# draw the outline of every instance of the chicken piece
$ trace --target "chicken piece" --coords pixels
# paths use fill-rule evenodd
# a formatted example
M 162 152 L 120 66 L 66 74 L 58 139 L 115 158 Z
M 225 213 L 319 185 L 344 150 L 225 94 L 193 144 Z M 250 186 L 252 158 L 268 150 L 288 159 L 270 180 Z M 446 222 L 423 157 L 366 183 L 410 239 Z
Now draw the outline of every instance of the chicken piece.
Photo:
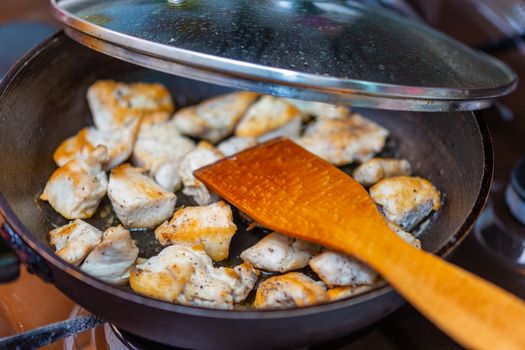
M 294 141 L 311 152 L 335 165 L 343 165 L 351 163 L 355 161 L 364 162 L 372 157 L 383 149 L 388 134 L 388 130 L 369 120 L 357 114 L 353 114 L 351 117 L 343 119 L 331 119 L 321 118 L 310 124 L 305 131 L 302 137 Z
M 93 249 L 100 243 L 103 233 L 91 225 L 81 220 L 77 219 L 64 226 L 54 229 L 49 232 L 49 240 L 50 244 L 55 246 L 56 250 L 56 254 L 64 260 L 76 266 L 78 266 Z
M 325 288 L 323 285 L 313 280 L 304 274 L 296 272 L 289 272 L 287 274 L 271 277 L 260 283 L 257 289 L 254 305 L 257 309 L 281 309 L 306 306 L 326 302 L 328 299 Z
M 202 182 L 195 178 L 193 174 L 194 171 L 204 166 L 215 162 L 224 157 L 223 154 L 207 142 L 201 141 L 194 150 L 189 153 L 183 160 L 180 167 L 180 173 L 184 187 L 182 192 L 186 195 L 192 197 L 195 202 L 199 205 L 206 205 L 214 202 L 219 199 L 217 195 L 210 192 Z
M 401 238 L 411 245 L 418 249 L 421 249 L 421 244 L 420 240 L 410 233 L 405 231 L 399 226 L 391 221 L 387 220 L 387 223 L 391 230 L 393 231 Z
M 257 268 L 267 271 L 284 273 L 290 271 L 299 269 L 307 266 L 310 259 L 321 250 L 320 246 L 304 241 L 295 239 L 276 232 L 272 232 L 259 241 L 253 246 L 243 251 L 240 256 L 243 261 L 248 262 Z
M 228 94 L 215 97 L 204 101 L 197 105 L 182 109 L 175 114 L 174 119 L 178 129 L 184 134 L 205 139 L 212 143 L 218 142 L 232 133 L 236 125 L 249 107 L 259 95 L 251 92 L 235 92 Z
M 42 194 L 39 198 L 50 203 L 53 209 L 67 219 L 83 219 L 90 218 L 95 212 L 106 192 L 108 185 L 107 177 L 105 173 L 102 169 L 102 165 L 108 161 L 107 147 L 99 146 L 84 159 L 75 159 L 65 164 L 61 167 L 55 170 L 49 179 Z
M 356 286 L 358 287 L 352 286 L 338 287 L 332 288 L 327 291 L 327 296 L 330 301 L 334 301 L 348 298 L 349 297 L 358 295 L 370 291 L 375 287 L 372 285 L 364 285 L 362 286 Z
M 410 231 L 428 215 L 433 211 L 437 211 L 440 207 L 440 193 L 428 180 L 418 177 L 401 176 L 384 179 L 380 181 L 369 189 L 370 195 L 375 202 L 380 205 L 383 213 L 387 219 L 395 223 L 405 230 Z
M 372 284 L 378 277 L 376 272 L 366 265 L 351 257 L 337 252 L 329 251 L 325 251 L 310 260 L 309 265 L 313 271 L 317 274 L 322 281 L 330 287 L 335 286 L 346 286 L 350 285 L 354 286 Z
M 301 117 L 301 112 L 291 104 L 284 99 L 266 95 L 261 98 L 249 108 L 245 115 L 238 124 L 235 131 L 235 136 L 244 137 L 253 137 L 258 138 L 268 133 L 281 129 L 279 133 L 269 135 L 275 138 L 278 134 L 283 135 L 282 127 L 289 134 L 285 136 L 298 136 L 293 134 L 297 129 L 298 124 L 300 131 Z
M 172 245 L 162 250 L 159 254 L 136 266 L 130 276 L 130 286 L 138 293 L 150 296 L 158 299 L 185 304 L 225 309 L 233 309 L 233 303 L 243 301 L 254 286 L 259 273 L 250 264 L 242 264 L 233 268 L 215 268 L 211 260 L 205 253 L 204 248 L 200 245 L 191 247 L 182 245 Z
M 302 126 L 302 120 L 299 118 L 295 118 L 282 126 L 258 137 L 257 140 L 259 142 L 265 142 L 275 138 L 283 137 L 294 138 L 299 138 Z
M 252 137 L 231 137 L 223 141 L 217 145 L 218 150 L 222 152 L 226 157 L 233 155 L 251 147 L 255 146 L 257 144 L 257 140 Z
M 353 178 L 362 185 L 368 187 L 385 178 L 400 176 L 407 176 L 411 174 L 411 168 L 410 164 L 407 160 L 403 159 L 373 158 L 356 167 L 353 173 Z
M 248 295 L 253 288 L 258 278 L 259 272 L 250 265 L 245 263 L 232 268 L 213 268 L 206 271 L 202 270 L 198 270 L 194 273 L 189 282 L 185 287 L 184 292 L 179 298 L 179 302 L 183 304 L 225 309 L 232 309 L 234 303 L 242 302 Z
M 120 226 L 108 228 L 103 234 L 102 242 L 91 251 L 80 268 L 85 272 L 93 277 L 100 279 L 110 284 L 125 285 L 128 281 L 130 270 L 138 256 L 139 250 L 132 239 L 129 231 Z
M 207 206 L 187 207 L 177 210 L 168 224 L 167 220 L 155 230 L 155 236 L 163 246 L 175 244 L 188 244 L 192 246 L 200 243 L 204 246 L 206 253 L 215 261 L 221 261 L 228 257 L 230 242 L 237 229 L 233 221 L 231 207 L 223 201 L 220 201 Z
M 285 99 L 290 103 L 300 110 L 305 116 L 313 116 L 318 118 L 339 119 L 344 119 L 350 117 L 351 115 L 349 108 L 343 106 L 339 106 L 320 102 L 306 101 L 294 99 Z
M 59 167 L 70 161 L 77 158 L 84 158 L 98 146 L 102 145 L 107 148 L 109 159 L 104 165 L 104 170 L 108 170 L 122 163 L 130 157 L 140 124 L 138 120 L 130 122 L 127 126 L 111 130 L 99 130 L 93 127 L 87 127 L 82 129 L 75 135 L 65 140 L 56 150 L 53 157 Z
M 253 289 L 261 272 L 252 265 L 248 263 L 243 263 L 238 265 L 233 268 L 233 272 L 238 276 L 233 281 L 232 287 L 233 297 L 235 303 L 239 303 L 245 300 Z M 227 270 L 230 268 L 225 268 L 223 269 Z M 228 275 L 232 275 L 231 271 Z
M 129 283 L 131 288 L 137 293 L 158 299 L 170 302 L 177 302 L 179 296 L 190 279 L 195 269 L 201 268 L 204 251 L 193 247 L 179 246 L 171 246 L 164 249 L 158 254 L 135 266 L 130 273 Z
M 172 215 L 176 202 L 176 197 L 174 193 L 167 191 L 162 188 L 151 178 L 143 174 L 144 170 L 139 168 L 135 168 L 128 164 L 124 164 L 111 170 L 108 189 L 108 194 L 115 212 L 120 221 L 127 227 L 136 228 L 154 228 Z
M 93 115 L 93 119 L 97 128 L 101 130 L 112 130 L 127 125 L 131 122 L 139 120 L 146 115 L 155 120 L 169 116 L 174 110 L 174 105 L 169 92 L 165 87 L 160 84 L 140 83 L 124 83 L 107 80 L 99 80 L 92 85 L 88 90 L 87 95 L 88 102 Z
M 317 274 L 324 283 L 330 287 L 335 286 L 350 286 L 369 285 L 375 282 L 378 278 L 377 273 L 369 267 L 350 256 L 341 253 L 325 250 L 324 252 L 316 256 L 309 261 L 309 265 L 313 271 Z M 393 223 L 387 221 L 387 223 L 392 230 L 408 243 L 419 249 L 421 248 L 421 244 L 419 240 L 407 232 L 403 231 L 400 227 Z
M 194 143 L 191 139 L 181 136 L 172 120 L 171 122 L 157 123 L 142 127 L 138 135 L 133 151 L 132 161 L 137 166 L 147 169 L 154 178 L 158 184 L 166 190 L 173 192 L 180 189 L 182 182 L 179 172 L 182 161 L 187 154 L 196 147 Z
M 144 129 L 151 126 L 164 123 L 169 121 L 172 115 L 169 113 L 164 111 L 160 111 L 158 112 L 154 112 L 143 115 L 140 125 L 140 130 Z

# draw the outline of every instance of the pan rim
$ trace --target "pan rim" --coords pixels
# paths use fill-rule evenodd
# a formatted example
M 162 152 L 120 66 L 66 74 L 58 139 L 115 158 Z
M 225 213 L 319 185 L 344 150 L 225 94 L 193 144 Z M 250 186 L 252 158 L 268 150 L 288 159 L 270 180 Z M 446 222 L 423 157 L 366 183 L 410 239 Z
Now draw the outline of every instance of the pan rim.
M 327 303 L 285 310 L 223 310 L 175 304 L 143 296 L 102 282 L 86 274 L 78 268 L 63 261 L 46 246 L 35 238 L 31 231 L 22 223 L 12 210 L 4 196 L 0 192 L 0 213 L 5 221 L 22 240 L 40 256 L 44 259 L 45 264 L 50 264 L 69 275 L 83 284 L 87 284 L 115 297 L 126 299 L 127 301 L 165 311 L 194 316 L 199 316 L 210 318 L 247 320 L 254 319 L 274 319 L 300 317 L 332 311 L 353 306 L 371 300 L 388 293 L 396 291 L 387 284 L 380 285 L 373 289 L 357 296 Z M 442 246 L 435 249 L 432 253 L 445 259 L 467 236 L 488 199 L 493 176 L 493 148 L 488 128 L 480 113 L 471 111 L 470 113 L 475 120 L 479 133 L 482 146 L 484 166 L 477 196 L 469 214 L 460 227 Z M 41 43 L 21 58 L 11 69 L 0 83 L 0 99 L 2 99 L 12 83 L 28 64 L 45 50 L 52 49 L 52 43 L 59 40 L 70 40 L 63 31 L 59 31 Z

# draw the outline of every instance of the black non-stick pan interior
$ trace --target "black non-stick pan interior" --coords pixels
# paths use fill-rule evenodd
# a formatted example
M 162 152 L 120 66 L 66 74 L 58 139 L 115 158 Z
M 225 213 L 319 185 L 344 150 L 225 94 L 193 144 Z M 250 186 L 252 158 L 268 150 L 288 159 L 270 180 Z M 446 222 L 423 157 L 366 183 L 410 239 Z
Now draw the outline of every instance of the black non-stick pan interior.
M 227 88 L 176 77 L 142 68 L 113 59 L 69 41 L 61 44 L 62 53 L 46 56 L 44 61 L 32 66 L 14 79 L 1 98 L 0 113 L 0 190 L 17 216 L 43 245 L 48 246 L 47 235 L 49 229 L 67 222 L 46 205 L 37 199 L 50 175 L 56 167 L 52 159 L 52 153 L 60 143 L 83 127 L 91 124 L 91 119 L 85 96 L 88 86 L 98 79 L 112 79 L 126 81 L 160 82 L 170 89 L 177 108 L 196 103 L 206 98 L 232 90 Z M 409 159 L 415 174 L 429 178 L 444 195 L 445 206 L 426 222 L 421 238 L 424 249 L 436 252 L 447 244 L 469 216 L 482 186 L 485 157 L 482 140 L 476 118 L 470 113 L 416 113 L 370 110 L 359 110 L 362 114 L 389 129 L 391 133 L 386 153 Z M 232 244 L 231 259 L 235 260 L 242 249 L 256 242 L 261 236 L 262 232 L 256 230 L 248 233 L 244 230 L 245 226 L 241 224 Z M 150 232 L 136 232 L 132 234 L 139 242 L 142 256 L 148 256 L 161 249 Z M 101 228 L 112 223 L 110 218 L 97 216 L 93 221 Z M 189 203 L 181 198 L 177 205 Z M 72 60 L 68 50 L 76 54 Z M 47 65 L 51 69 L 41 69 Z

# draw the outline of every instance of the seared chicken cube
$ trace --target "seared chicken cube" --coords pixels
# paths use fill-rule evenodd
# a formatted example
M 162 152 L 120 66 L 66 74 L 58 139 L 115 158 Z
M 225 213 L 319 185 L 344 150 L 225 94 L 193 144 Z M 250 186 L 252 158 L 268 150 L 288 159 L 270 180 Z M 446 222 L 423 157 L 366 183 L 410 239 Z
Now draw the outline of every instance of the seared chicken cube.
M 301 112 L 291 104 L 284 99 L 266 95 L 261 98 L 249 108 L 245 115 L 238 124 L 235 131 L 235 135 L 239 137 L 253 137 L 258 138 L 263 137 L 263 140 L 279 136 L 286 136 L 293 137 L 298 136 L 301 125 Z M 271 132 L 270 136 L 262 136 Z
M 124 83 L 107 80 L 101 80 L 96 82 L 88 89 L 87 96 L 88 102 L 93 115 L 93 119 L 96 126 L 102 130 L 110 130 L 127 125 L 132 122 L 140 119 L 145 116 L 154 115 L 157 120 L 159 116 L 164 117 L 172 113 L 174 109 L 174 105 L 169 92 L 165 87 L 159 84 L 141 83 Z
M 39 199 L 49 202 L 53 209 L 67 219 L 84 219 L 89 218 L 94 214 L 106 192 L 108 185 L 107 177 L 105 173 L 102 169 L 102 165 L 108 161 L 107 147 L 99 146 L 84 159 L 75 159 L 65 164 L 54 172 L 49 179 L 42 194 Z
M 274 232 L 267 235 L 253 246 L 247 249 L 241 253 L 241 257 L 244 261 L 248 262 L 257 268 L 267 271 L 284 273 L 292 270 L 296 270 L 307 266 L 310 259 L 320 251 L 321 247 L 311 243 L 286 236 L 276 232 Z
M 257 138 L 258 142 L 265 142 L 270 140 L 276 138 L 282 137 L 295 138 L 299 137 L 301 131 L 302 125 L 302 120 L 299 118 L 294 118 L 289 122 L 280 127 L 262 135 Z
M 371 158 L 383 149 L 388 134 L 388 130 L 369 120 L 357 114 L 353 114 L 351 117 L 343 119 L 334 119 L 320 118 L 308 126 L 302 137 L 294 141 L 309 151 L 337 166 L 348 164 L 356 161 L 363 162 Z
M 222 152 L 224 156 L 228 157 L 229 156 L 233 155 L 251 147 L 257 145 L 257 140 L 252 137 L 230 137 L 217 145 L 218 150 Z
M 183 304 L 225 309 L 232 309 L 234 303 L 242 302 L 248 295 L 253 288 L 260 273 L 249 264 L 242 264 L 232 268 L 210 268 L 206 270 L 196 270 L 190 279 L 189 283 L 184 287 L 184 293 L 180 296 L 178 301 Z
M 252 265 L 248 263 L 243 263 L 234 267 L 233 271 L 236 275 L 233 281 L 232 288 L 233 298 L 235 303 L 241 302 L 245 300 L 253 289 L 258 279 L 260 272 Z M 228 272 L 229 276 L 233 276 L 232 272 Z M 224 269 L 228 271 L 228 268 L 224 268 Z
M 310 260 L 309 264 L 313 271 L 318 275 L 320 279 L 330 287 L 333 286 L 339 286 L 371 284 L 378 278 L 377 273 L 367 266 L 352 257 L 337 252 L 329 251 L 325 251 Z
M 335 286 L 350 286 L 369 285 L 375 282 L 378 277 L 377 273 L 369 267 L 350 256 L 340 253 L 326 250 L 310 260 L 308 264 L 324 283 L 330 287 Z M 392 230 L 408 243 L 419 249 L 421 248 L 421 244 L 419 240 L 407 232 L 403 231 L 400 227 L 393 223 L 387 221 L 387 223 Z
M 132 239 L 129 231 L 121 226 L 108 228 L 103 234 L 102 242 L 91 251 L 80 268 L 85 272 L 91 276 L 112 284 L 121 285 L 126 284 L 128 280 L 131 267 L 133 266 L 138 256 L 139 250 Z
M 384 179 L 380 181 L 369 189 L 370 195 L 375 202 L 381 206 L 381 210 L 387 219 L 395 223 L 405 230 L 411 230 L 427 216 L 433 211 L 437 211 L 440 207 L 440 193 L 428 180 L 418 177 L 401 176 Z
M 374 285 L 365 285 L 361 286 L 353 286 L 337 287 L 329 289 L 327 292 L 328 299 L 331 301 L 341 300 L 346 298 L 364 293 L 374 288 Z
M 237 229 L 236 225 L 233 223 L 231 207 L 223 201 L 220 201 L 207 206 L 187 207 L 177 210 L 169 222 L 165 222 L 155 230 L 155 236 L 162 245 L 183 244 L 188 244 L 192 246 L 200 243 L 204 246 L 206 253 L 215 261 L 221 261 L 228 257 L 230 242 Z
M 420 240 L 410 233 L 405 231 L 399 226 L 396 224 L 392 222 L 387 220 L 387 223 L 391 230 L 395 233 L 401 238 L 408 243 L 416 248 L 421 249 L 421 244 Z
M 173 121 L 158 123 L 142 127 L 139 133 L 134 147 L 132 159 L 133 163 L 137 166 L 147 169 L 159 185 L 165 189 L 172 192 L 179 190 L 182 184 L 182 180 L 179 173 L 181 163 L 184 158 L 189 152 L 195 148 L 194 142 L 190 139 L 180 135 Z
M 85 258 L 100 242 L 102 238 L 102 232 L 86 222 L 77 219 L 64 226 L 54 229 L 49 232 L 49 240 L 50 244 L 55 246 L 56 250 L 56 254 L 66 261 L 74 265 L 78 266 Z
M 124 162 L 130 157 L 140 123 L 137 119 L 126 126 L 112 130 L 99 130 L 93 127 L 87 127 L 82 129 L 75 135 L 67 139 L 58 147 L 53 156 L 58 166 L 61 166 L 74 159 L 85 157 L 98 146 L 102 145 L 107 148 L 109 159 L 104 165 L 104 169 L 108 170 Z
M 410 164 L 407 160 L 403 159 L 373 158 L 358 166 L 353 173 L 353 178 L 362 185 L 367 187 L 372 185 L 385 178 L 400 176 L 406 176 L 411 174 L 411 168 Z
M 206 100 L 195 106 L 187 107 L 182 109 L 175 114 L 174 119 L 178 129 L 183 133 L 190 136 L 202 138 L 210 142 L 215 143 L 230 135 L 238 122 L 258 96 L 258 94 L 250 92 L 235 92 L 228 94 L 219 96 Z
M 290 103 L 300 110 L 305 116 L 313 116 L 318 118 L 341 119 L 345 118 L 350 117 L 351 113 L 347 107 L 318 102 L 298 100 L 296 99 L 285 99 Z
M 139 168 L 135 168 L 128 164 L 124 164 L 111 170 L 108 189 L 108 194 L 115 212 L 120 221 L 127 227 L 136 228 L 154 228 L 172 215 L 176 202 L 176 197 L 174 193 L 165 190 L 157 184 L 149 177 L 143 174 L 144 170 Z
M 171 192 L 176 192 L 180 190 L 182 186 L 182 178 L 180 174 L 180 170 L 183 158 L 179 158 L 170 162 L 165 163 L 161 166 L 152 174 L 155 180 L 162 188 Z
M 205 256 L 203 249 L 183 246 L 171 246 L 162 250 L 159 254 L 148 259 L 143 262 L 138 264 L 131 270 L 129 281 L 130 287 L 137 293 L 158 299 L 170 302 L 176 302 L 195 270 L 202 265 L 201 259 Z
M 180 167 L 180 173 L 183 184 L 183 193 L 188 196 L 192 197 L 195 202 L 199 205 L 206 205 L 219 200 L 216 194 L 210 192 L 202 182 L 195 178 L 193 174 L 194 171 L 204 166 L 214 163 L 223 157 L 222 153 L 207 142 L 201 141 L 196 148 L 192 151 L 184 158 Z
M 130 285 L 136 292 L 159 299 L 189 305 L 194 305 L 225 309 L 232 309 L 235 302 L 240 302 L 245 299 L 253 287 L 257 279 L 258 273 L 250 264 L 243 264 L 233 268 L 215 268 L 212 261 L 206 254 L 202 246 L 196 246 L 172 245 L 162 250 L 159 254 L 136 266 L 130 276 Z
M 313 280 L 304 274 L 296 272 L 289 272 L 287 274 L 271 277 L 260 283 L 257 289 L 254 306 L 259 309 L 281 309 L 306 306 L 326 302 L 328 300 L 325 288 L 322 284 Z
M 144 127 L 145 128 L 170 121 L 172 114 L 165 111 L 162 111 L 158 112 L 145 113 L 141 119 L 140 126 L 141 131 Z

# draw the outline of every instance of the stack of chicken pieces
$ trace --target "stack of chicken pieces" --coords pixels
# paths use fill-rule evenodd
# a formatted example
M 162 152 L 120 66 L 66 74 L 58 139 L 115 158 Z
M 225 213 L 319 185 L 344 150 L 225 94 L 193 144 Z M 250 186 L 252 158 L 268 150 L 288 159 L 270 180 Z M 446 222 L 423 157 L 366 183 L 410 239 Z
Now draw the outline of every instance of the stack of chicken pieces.
M 94 277 L 111 284 L 128 285 L 137 293 L 175 303 L 229 309 L 245 300 L 258 282 L 261 270 L 272 276 L 259 282 L 253 304 L 257 308 L 285 308 L 309 305 L 348 297 L 372 288 L 379 278 L 373 270 L 349 256 L 273 232 L 241 253 L 242 264 L 232 267 L 217 267 L 216 263 L 227 259 L 231 240 L 237 229 L 232 216 L 232 208 L 192 175 L 196 169 L 276 137 L 288 137 L 311 152 L 338 166 L 357 163 L 352 176 L 367 188 L 394 232 L 413 246 L 420 248 L 420 241 L 409 233 L 441 205 L 440 194 L 428 180 L 411 175 L 411 164 L 405 159 L 374 158 L 385 146 L 389 131 L 345 107 L 280 98 L 248 92 L 232 92 L 176 111 L 169 91 L 160 84 L 97 81 L 88 90 L 87 97 L 95 126 L 86 127 L 63 142 L 53 154 L 57 166 L 40 197 L 71 223 L 50 231 L 49 238 L 59 256 Z M 142 258 L 129 229 L 154 229 L 156 238 L 164 248 L 158 255 Z M 93 216 L 106 194 L 121 225 L 100 230 L 85 221 Z M 179 190 L 194 201 L 195 206 L 177 208 L 177 194 Z

